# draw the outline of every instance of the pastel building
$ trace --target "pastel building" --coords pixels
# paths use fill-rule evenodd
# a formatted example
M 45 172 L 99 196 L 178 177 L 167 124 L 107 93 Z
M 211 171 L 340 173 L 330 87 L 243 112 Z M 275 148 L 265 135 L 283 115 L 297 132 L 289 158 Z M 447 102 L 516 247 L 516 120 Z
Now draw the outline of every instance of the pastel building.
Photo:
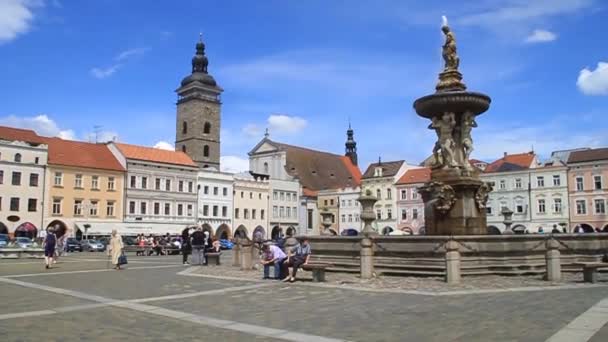
M 397 196 L 398 229 L 408 234 L 424 234 L 424 203 L 421 196 L 418 192 L 418 188 L 422 186 L 430 180 L 431 168 L 408 169 L 399 180 L 395 184 Z
M 234 175 L 234 204 L 233 227 L 236 229 L 234 235 L 251 239 L 255 236 L 260 236 L 264 239 L 270 239 L 269 220 L 269 192 L 270 186 L 268 177 L 249 173 L 240 173 Z
M 234 179 L 233 174 L 217 171 L 211 168 L 203 168 L 198 173 L 198 203 L 197 224 L 210 233 L 217 239 L 228 239 L 232 237 L 233 227 L 233 196 L 240 195 L 233 192 L 233 185 Z

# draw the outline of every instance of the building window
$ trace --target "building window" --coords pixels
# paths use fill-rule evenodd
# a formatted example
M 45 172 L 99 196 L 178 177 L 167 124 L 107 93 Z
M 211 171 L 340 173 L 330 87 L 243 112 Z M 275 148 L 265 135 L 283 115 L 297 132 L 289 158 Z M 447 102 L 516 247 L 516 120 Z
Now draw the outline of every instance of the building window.
M 586 213 L 586 201 L 584 200 L 577 200 L 576 203 L 576 210 L 578 215 L 585 215 Z
M 285 200 L 290 201 L 291 201 L 291 193 L 286 193 L 286 197 L 287 199 Z M 333 202 L 333 200 L 331 201 Z M 333 203 L 331 204 L 333 205 Z
M 377 212 L 377 219 L 380 220 L 382 219 L 382 213 L 380 209 L 378 209 Z
M 381 198 L 381 190 L 379 189 L 376 190 L 377 199 L 380 200 Z
M 193 217 L 193 208 L 192 204 L 188 204 L 187 207 L 187 216 L 191 217 L 192 215 Z
M 187 124 L 187 122 L 185 121 L 183 121 L 182 126 L 182 134 L 187 134 L 188 129 Z
M 193 193 L 193 182 L 188 182 L 188 191 L 189 193 Z
M 249 211 L 248 209 L 244 209 L 244 219 L 249 219 Z
M 107 186 L 108 190 L 114 190 L 115 188 L 115 177 L 108 177 L 108 182 Z
M 346 216 L 347 215 L 343 214 L 341 216 L 341 222 L 344 223 L 346 222 Z
M 286 207 L 286 216 L 287 218 L 291 218 L 291 209 L 290 207 Z
M 209 134 L 211 129 L 211 124 L 209 122 L 205 122 L 204 127 L 204 132 L 202 133 L 206 134 Z
M 17 153 L 18 154 L 15 154 L 14 158 L 14 162 L 19 163 L 22 161 L 22 157 L 21 154 Z
M 111 201 L 109 201 L 107 202 L 106 211 L 106 216 L 109 217 L 113 217 L 115 216 L 114 211 L 115 206 L 115 202 Z
M 266 210 L 262 209 L 260 211 L 260 219 L 263 220 L 265 219 L 265 211 Z
M 524 208 L 523 204 L 516 204 L 516 213 L 520 214 L 524 212 Z
M 583 177 L 576 177 L 576 190 L 579 191 L 583 191 L 584 189 Z
M 217 217 L 218 215 L 218 210 L 219 210 L 217 205 L 213 206 L 213 217 Z
M 209 147 L 208 145 L 204 145 L 203 150 L 203 156 L 205 157 L 209 157 Z
M 3 184 L 3 181 L 4 171 L 0 170 L 0 184 Z
M 506 184 L 505 180 L 500 180 L 499 184 L 499 188 L 502 190 L 504 190 L 506 188 Z
M 522 187 L 522 182 L 521 178 L 517 178 L 516 180 L 515 178 L 515 188 L 517 189 L 521 189 Z
M 227 206 L 223 206 L 222 209 L 222 217 L 227 217 L 228 206 L 227 208 Z M 253 211 L 254 215 L 255 216 L 255 210 Z M 255 218 L 254 216 L 254 220 Z
M 208 205 L 204 205 L 203 208 L 203 216 L 208 216 L 209 214 L 209 207 Z M 238 218 L 238 215 L 237 216 Z
M 417 189 L 413 188 L 415 189 L 411 189 L 411 196 L 413 200 L 419 199 L 418 198 L 418 194 Z
M 204 190 L 203 188 L 204 191 L 203 191 L 205 195 L 209 194 L 209 186 L 204 186 Z
M 350 214 L 348 216 L 348 222 L 353 222 L 353 216 L 354 215 Z
M 37 199 L 28 199 L 28 212 L 36 212 L 37 210 Z
M 213 195 L 216 196 L 219 194 L 219 189 L 218 187 L 214 187 L 213 190 Z
M 75 200 L 74 203 L 74 210 L 73 212 L 75 216 L 81 216 L 82 214 L 82 200 Z
M 282 206 L 279 208 L 280 218 L 284 218 L 285 216 L 285 210 L 283 206 Z
M 13 172 L 12 175 L 12 183 L 10 184 L 18 186 L 21 185 L 21 172 Z
M 20 199 L 18 198 L 11 198 L 10 201 L 10 211 L 19 211 L 19 203 Z
M 341 200 L 341 205 L 342 207 L 346 207 L 346 201 L 345 200 Z
M 39 157 L 35 157 L 35 164 L 39 164 Z
M 359 222 L 360 220 L 359 214 L 355 214 L 355 222 Z
M 147 177 L 142 177 L 141 180 L 141 188 L 143 189 L 147 189 Z
M 62 172 L 55 172 L 54 177 L 54 185 L 57 186 L 62 186 L 63 182 L 63 177 Z
M 546 212 L 545 201 L 544 199 L 540 199 L 539 201 L 538 199 L 538 212 L 540 213 L 544 213 Z
M 293 218 L 297 219 L 297 209 L 298 208 L 294 207 L 292 209 Z
M 559 175 L 553 175 L 553 185 L 556 186 L 560 186 L 561 184 L 561 179 Z
M 178 180 L 178 190 L 179 192 L 183 192 L 184 188 L 184 182 L 180 180 L 179 182 Z
M 91 181 L 91 188 L 95 190 L 98 190 L 99 188 L 99 176 L 92 176 Z
M 171 181 L 170 179 L 166 179 L 165 184 L 165 191 L 171 191 Z
M 97 216 L 98 214 L 98 201 L 94 200 L 96 201 L 90 201 L 90 210 L 89 212 L 90 216 Z
M 130 188 L 135 188 L 136 186 L 136 176 L 131 176 L 130 179 Z
M 130 201 L 129 204 L 129 214 L 135 214 L 135 209 L 136 203 L 134 201 Z
M 146 215 L 147 209 L 147 203 L 145 202 L 141 202 L 140 205 L 140 214 L 145 215 Z
M 283 201 L 285 200 L 285 194 L 284 192 L 280 192 L 280 200 Z
M 62 211 L 61 204 L 62 204 L 62 200 L 58 198 L 54 198 L 53 200 L 52 209 L 52 214 L 55 215 L 60 215 Z
M 155 181 L 155 190 L 161 190 L 161 180 L 160 178 L 156 178 Z
M 537 186 L 540 187 L 544 187 L 544 177 L 542 176 L 538 176 L 537 179 Z
M 278 198 L 278 193 L 277 191 L 273 191 L 273 200 L 275 200 L 275 202 Z
M 553 200 L 553 212 L 559 214 L 561 214 L 562 210 L 562 203 L 561 199 L 557 198 Z
M 183 216 L 183 204 L 178 204 L 177 207 L 177 216 Z
M 223 195 L 224 197 L 228 196 L 228 190 L 225 186 L 223 189 Z
M 333 206 L 334 206 L 334 199 L 330 199 L 330 205 Z
M 307 212 L 307 229 L 313 229 L 313 209 L 308 209 Z
M 392 191 L 391 189 L 387 189 L 386 191 L 387 195 L 387 199 L 390 199 L 388 200 L 392 199 Z
M 595 214 L 606 214 L 605 204 L 605 200 L 603 199 L 596 199 L 594 200 L 595 208 Z
M 30 174 L 29 185 L 32 187 L 38 187 L 39 179 L 39 175 L 35 173 L 31 173 L 33 174 Z
M 266 161 L 264 164 L 264 174 L 268 175 L 269 173 L 269 169 L 268 164 Z
M 401 190 L 401 199 L 403 200 L 407 200 L 407 190 Z
M 160 215 L 160 203 L 156 202 L 153 205 L 153 214 L 156 215 Z
M 487 207 L 486 205 L 486 214 L 488 215 L 492 215 L 492 208 L 489 204 Z
M 387 219 L 390 219 L 388 220 L 392 219 L 392 209 L 388 208 L 390 209 L 387 209 Z
M 417 218 L 418 220 L 418 210 L 416 209 L 412 209 L 412 219 L 416 220 Z
M 74 187 L 78 189 L 82 189 L 83 187 L 83 175 L 81 174 L 76 174 L 75 177 Z
M 382 168 L 380 167 L 376 167 L 374 171 L 374 176 L 377 177 L 382 177 Z
M 258 197 L 261 201 L 262 197 L 262 193 L 258 193 Z
M 166 216 L 170 216 L 171 214 L 171 207 L 170 203 L 165 203 L 164 210 L 164 215 Z
M 235 208 L 234 213 L 235 213 L 234 215 L 236 219 L 239 219 L 239 208 Z
M 182 152 L 186 153 L 187 148 L 185 147 L 187 146 L 183 145 L 182 146 L 181 150 L 182 148 Z
M 244 191 L 241 191 L 240 193 L 240 197 L 243 198 L 244 198 Z
M 598 175 L 595 175 L 594 178 L 594 189 L 597 190 L 601 190 L 602 188 L 602 177 Z
M 405 220 L 403 221 L 407 220 L 407 211 L 406 209 L 402 209 L 401 212 L 401 220 Z
M 277 206 L 273 206 L 273 218 L 277 218 L 278 216 L 278 208 Z

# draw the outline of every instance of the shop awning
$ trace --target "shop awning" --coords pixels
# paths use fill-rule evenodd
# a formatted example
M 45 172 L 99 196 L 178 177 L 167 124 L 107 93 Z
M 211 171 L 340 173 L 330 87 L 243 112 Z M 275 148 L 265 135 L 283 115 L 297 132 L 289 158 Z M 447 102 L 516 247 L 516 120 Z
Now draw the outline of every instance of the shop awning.
M 183 229 L 190 225 L 184 224 L 148 223 L 142 223 L 136 222 L 132 223 L 116 222 L 75 222 L 76 228 L 88 235 L 110 235 L 113 229 L 117 230 L 119 234 L 124 236 L 141 234 L 148 235 L 164 235 L 168 233 L 175 235 L 181 234 Z

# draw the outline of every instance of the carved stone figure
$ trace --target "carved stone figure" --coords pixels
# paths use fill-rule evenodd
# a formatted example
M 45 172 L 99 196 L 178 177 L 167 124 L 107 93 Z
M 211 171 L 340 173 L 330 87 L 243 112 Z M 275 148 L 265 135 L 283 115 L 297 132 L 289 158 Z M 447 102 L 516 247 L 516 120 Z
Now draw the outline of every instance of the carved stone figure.
M 477 127 L 474 115 L 470 112 L 466 112 L 462 115 L 461 124 L 461 143 L 463 151 L 464 158 L 463 159 L 463 166 L 467 169 L 473 169 L 469 162 L 470 153 L 471 154 L 473 150 L 473 143 L 471 135 L 472 128 Z
M 475 196 L 475 200 L 477 204 L 477 207 L 481 210 L 485 210 L 486 206 L 487 206 L 487 202 L 489 195 L 489 193 L 493 190 L 491 185 L 488 183 L 484 182 L 478 189 L 476 192 Z
M 450 210 L 456 201 L 456 195 L 454 189 L 449 185 L 448 185 L 441 182 L 433 181 L 418 189 L 424 195 L 422 196 L 429 198 L 430 201 L 435 209 L 441 214 L 445 214 L 450 211 Z
M 446 112 L 440 117 L 434 117 L 429 128 L 435 130 L 438 136 L 438 140 L 435 145 L 433 151 L 436 165 L 440 165 L 445 168 L 458 166 L 457 165 L 454 159 L 454 150 L 453 150 L 455 143 L 453 137 L 453 132 L 456 125 L 455 117 L 454 113 Z M 442 155 L 438 155 L 440 151 Z
M 457 54 L 456 40 L 454 34 L 447 25 L 442 26 L 442 31 L 445 36 L 445 43 L 443 46 L 442 54 L 445 64 L 444 71 L 452 70 L 457 70 L 459 66 L 459 58 Z

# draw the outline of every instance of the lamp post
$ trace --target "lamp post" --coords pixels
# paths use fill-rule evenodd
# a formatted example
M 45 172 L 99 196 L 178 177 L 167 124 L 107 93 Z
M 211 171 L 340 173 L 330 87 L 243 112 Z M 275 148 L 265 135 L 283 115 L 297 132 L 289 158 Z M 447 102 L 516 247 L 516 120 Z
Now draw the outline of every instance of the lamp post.
M 513 222 L 512 219 L 513 211 L 506 207 L 502 207 L 501 214 L 503 215 L 504 219 L 503 224 L 505 225 L 505 229 L 503 233 L 503 235 L 508 235 L 513 234 L 515 233 L 511 230 L 511 226 Z
M 373 196 L 371 190 L 367 189 L 364 195 L 363 194 L 357 199 L 361 205 L 362 210 L 361 211 L 360 218 L 364 223 L 364 227 L 362 231 L 363 235 L 378 235 L 377 231 L 372 228 L 372 223 L 376 217 L 373 210 L 374 205 L 377 201 L 377 198 Z

